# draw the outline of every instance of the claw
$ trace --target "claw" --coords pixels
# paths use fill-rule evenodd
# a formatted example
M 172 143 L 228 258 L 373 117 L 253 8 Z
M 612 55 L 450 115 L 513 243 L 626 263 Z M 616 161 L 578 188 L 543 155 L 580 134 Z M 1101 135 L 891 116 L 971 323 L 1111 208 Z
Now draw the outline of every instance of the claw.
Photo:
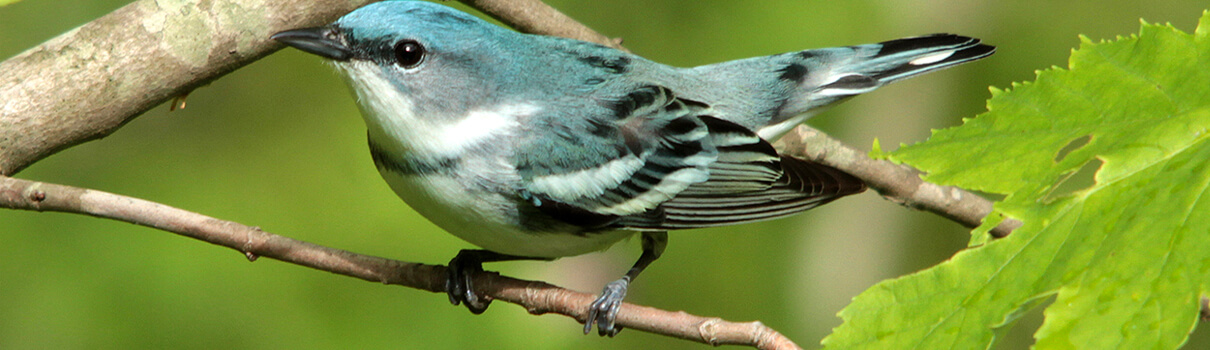
M 474 314 L 480 314 L 484 312 L 491 303 L 490 299 L 481 298 L 474 292 L 471 278 L 475 272 L 483 272 L 481 261 L 465 261 L 475 259 L 468 259 L 461 253 L 454 258 L 449 263 L 445 288 L 450 301 L 454 305 L 459 305 L 465 303 L 466 307 Z
M 599 335 L 612 337 L 621 331 L 622 327 L 615 324 L 616 316 L 620 308 L 622 302 L 626 295 L 630 279 L 627 275 L 624 277 L 608 284 L 604 287 L 600 296 L 593 302 L 589 306 L 589 311 L 585 322 L 584 333 L 589 334 L 593 328 L 593 324 L 597 323 Z

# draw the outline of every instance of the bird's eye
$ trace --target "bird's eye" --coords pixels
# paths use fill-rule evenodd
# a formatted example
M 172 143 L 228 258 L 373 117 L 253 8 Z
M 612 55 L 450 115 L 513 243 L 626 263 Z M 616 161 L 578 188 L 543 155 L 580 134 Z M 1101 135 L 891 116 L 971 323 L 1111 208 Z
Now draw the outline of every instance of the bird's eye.
M 395 44 L 395 57 L 399 66 L 406 68 L 412 68 L 419 64 L 422 60 L 425 53 L 424 47 L 419 43 L 413 40 L 403 40 Z

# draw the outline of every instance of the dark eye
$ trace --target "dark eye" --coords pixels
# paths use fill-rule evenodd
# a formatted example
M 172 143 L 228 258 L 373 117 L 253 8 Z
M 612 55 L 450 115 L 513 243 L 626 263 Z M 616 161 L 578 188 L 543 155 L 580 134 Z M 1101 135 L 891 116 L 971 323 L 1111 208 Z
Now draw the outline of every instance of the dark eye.
M 396 43 L 395 48 L 394 47 L 397 64 L 405 68 L 410 68 L 419 64 L 422 60 L 424 56 L 424 47 L 419 43 L 413 40 L 404 40 Z

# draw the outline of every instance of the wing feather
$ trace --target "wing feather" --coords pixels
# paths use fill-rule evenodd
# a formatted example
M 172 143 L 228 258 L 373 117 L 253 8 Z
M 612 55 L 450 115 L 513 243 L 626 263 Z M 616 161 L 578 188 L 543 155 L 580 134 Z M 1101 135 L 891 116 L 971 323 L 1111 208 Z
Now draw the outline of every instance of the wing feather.
M 531 166 L 541 166 L 523 191 L 523 197 L 551 218 L 587 229 L 627 228 L 641 230 L 661 230 L 718 226 L 772 219 L 803 211 L 843 196 L 863 191 L 866 187 L 861 181 L 836 169 L 808 161 L 782 156 L 766 141 L 740 125 L 710 116 L 710 108 L 704 104 L 679 99 L 663 87 L 645 85 L 606 105 L 613 112 L 589 121 L 593 137 L 602 137 L 600 145 L 625 145 L 621 147 L 584 147 L 583 150 L 606 150 L 617 154 L 576 154 L 580 156 L 609 159 L 596 165 L 573 170 L 559 169 L 557 161 L 532 162 Z M 563 163 L 585 163 L 578 158 Z

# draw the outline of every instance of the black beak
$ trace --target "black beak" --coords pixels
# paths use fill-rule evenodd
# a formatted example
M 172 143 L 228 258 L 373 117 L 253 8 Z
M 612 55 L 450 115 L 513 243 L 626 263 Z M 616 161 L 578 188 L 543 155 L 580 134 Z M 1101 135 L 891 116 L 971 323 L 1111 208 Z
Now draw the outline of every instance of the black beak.
M 353 51 L 339 40 L 339 34 L 333 28 L 325 26 L 326 27 L 305 28 L 285 31 L 277 33 L 271 36 L 272 39 L 301 50 L 310 53 L 323 57 L 339 61 L 345 61 L 349 59 L 353 56 Z

